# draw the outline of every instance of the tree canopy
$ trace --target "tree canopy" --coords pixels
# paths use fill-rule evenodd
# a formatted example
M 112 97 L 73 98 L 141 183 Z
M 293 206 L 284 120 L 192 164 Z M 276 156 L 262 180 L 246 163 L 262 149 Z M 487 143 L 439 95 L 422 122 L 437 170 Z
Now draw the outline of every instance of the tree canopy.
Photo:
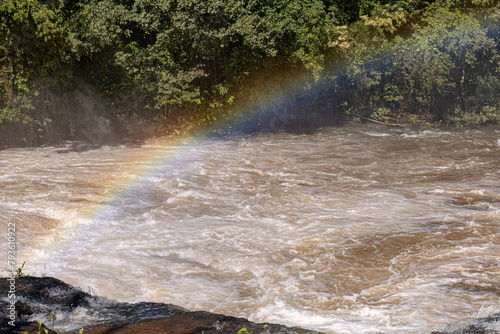
M 336 122 L 347 117 L 362 117 L 384 122 L 402 121 L 489 124 L 500 120 L 499 67 L 500 7 L 495 0 L 455 0 L 451 1 L 391 0 L 205 0 L 5 0 L 0 5 L 0 133 L 17 135 L 27 144 L 62 139 L 89 139 L 89 128 L 100 129 L 100 138 L 110 132 L 134 133 L 145 124 L 153 124 L 163 131 L 170 127 L 189 127 L 230 120 L 244 107 L 253 110 L 259 124 L 266 121 L 259 113 L 266 102 L 276 109 L 295 108 L 296 122 L 314 119 L 332 119 Z M 273 102 L 262 96 L 274 96 Z

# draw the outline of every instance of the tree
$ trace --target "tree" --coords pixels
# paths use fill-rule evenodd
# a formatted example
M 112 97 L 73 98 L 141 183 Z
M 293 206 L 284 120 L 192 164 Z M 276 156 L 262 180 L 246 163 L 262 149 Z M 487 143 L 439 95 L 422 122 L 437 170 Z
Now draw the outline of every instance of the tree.
M 20 121 L 27 122 L 29 118 L 27 111 L 34 109 L 32 98 L 38 95 L 40 87 L 57 84 L 58 77 L 63 77 L 67 75 L 65 67 L 68 57 L 65 39 L 65 34 L 60 15 L 60 3 L 56 1 L 42 3 L 36 0 L 11 0 L 0 3 L 0 93 L 2 97 L 0 104 L 0 122 L 13 122 Z

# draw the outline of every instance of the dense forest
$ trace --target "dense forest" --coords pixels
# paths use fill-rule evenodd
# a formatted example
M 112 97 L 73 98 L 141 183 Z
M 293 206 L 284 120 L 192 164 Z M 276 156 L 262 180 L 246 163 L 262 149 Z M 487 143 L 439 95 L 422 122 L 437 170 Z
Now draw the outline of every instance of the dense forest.
M 500 6 L 497 1 L 489 0 L 225 0 L 3 0 L 0 4 L 0 146 L 38 144 L 63 140 L 85 140 L 97 145 L 118 136 L 192 131 L 201 127 L 211 133 L 224 134 L 233 132 L 340 124 L 349 119 L 373 120 L 384 123 L 446 125 L 455 126 L 490 124 L 500 121 Z

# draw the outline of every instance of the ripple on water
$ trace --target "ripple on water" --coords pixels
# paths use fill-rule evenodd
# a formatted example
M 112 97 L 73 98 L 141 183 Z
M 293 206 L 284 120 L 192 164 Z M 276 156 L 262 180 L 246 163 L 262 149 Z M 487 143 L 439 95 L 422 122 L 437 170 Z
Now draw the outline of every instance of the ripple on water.
M 158 139 L 142 146 L 121 146 L 61 154 L 54 148 L 0 151 L 0 220 L 17 220 L 30 227 L 22 231 L 29 241 L 21 245 L 33 268 L 108 297 L 131 302 L 144 300 L 174 303 L 190 309 L 200 309 L 246 317 L 259 322 L 276 322 L 320 330 L 328 333 L 429 332 L 450 323 L 498 306 L 500 279 L 499 159 L 498 130 L 464 131 L 405 131 L 368 126 L 359 128 L 324 129 L 315 135 L 299 136 L 284 133 L 186 141 L 187 148 L 170 138 Z M 68 319 L 59 321 L 60 329 L 67 325 Z M 144 172 L 144 168 L 154 161 L 156 165 Z

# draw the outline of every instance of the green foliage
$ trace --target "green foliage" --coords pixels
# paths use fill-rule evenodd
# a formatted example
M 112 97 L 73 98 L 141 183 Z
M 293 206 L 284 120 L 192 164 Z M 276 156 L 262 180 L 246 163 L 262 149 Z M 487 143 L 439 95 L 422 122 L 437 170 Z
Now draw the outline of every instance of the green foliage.
M 17 269 L 15 277 L 17 279 L 19 279 L 28 276 L 23 272 L 25 263 L 24 261 L 21 267 Z
M 368 58 L 375 56 L 379 53 L 383 52 L 388 45 L 392 34 L 407 21 L 406 14 L 403 8 L 398 5 L 389 5 L 375 4 L 373 9 L 370 15 L 362 15 L 360 20 L 350 26 L 350 34 L 357 61 L 364 61 Z
M 246 327 L 243 327 L 236 333 L 239 334 L 249 333 L 248 329 Z M 265 324 L 264 323 L 263 330 L 262 334 L 265 334 L 266 332 L 266 328 L 267 330 L 268 326 L 269 325 Z
M 466 115 L 475 115 L 479 123 L 494 123 L 500 104 L 499 87 L 500 9 L 493 0 L 442 0 L 427 2 L 420 0 L 248 0 L 131 0 L 127 1 L 109 0 L 5 0 L 0 5 L 0 125 L 3 129 L 15 127 L 28 144 L 56 138 L 77 138 L 79 120 L 91 114 L 100 119 L 109 117 L 114 125 L 130 122 L 142 122 L 147 119 L 163 123 L 184 123 L 186 128 L 218 122 L 229 124 L 243 106 L 257 113 L 264 108 L 279 109 L 292 91 L 303 107 L 313 109 L 326 117 L 348 112 L 388 123 L 406 113 L 409 119 L 455 120 Z M 83 87 L 89 87 L 100 107 L 88 109 L 89 102 L 78 97 Z M 265 104 L 266 96 L 278 97 L 269 105 Z
M 68 55 L 66 51 L 66 38 L 60 14 L 60 3 L 56 1 L 49 3 L 41 3 L 35 0 L 11 0 L 0 3 L 0 122 L 19 122 L 28 123 L 31 118 L 31 111 L 35 109 L 31 100 L 38 95 L 33 82 L 45 80 L 46 85 L 62 76 L 67 75 L 63 67 L 68 62 Z
M 449 120 L 454 123 L 458 126 L 465 125 L 485 125 L 496 124 L 500 122 L 500 110 L 498 106 L 492 106 L 486 105 L 480 110 L 474 112 L 466 111 L 456 110 L 450 115 Z
M 367 60 L 361 52 L 356 58 L 361 59 L 360 64 L 355 63 L 346 69 L 345 75 L 342 79 L 348 81 L 344 88 L 350 92 L 344 94 L 344 103 L 358 110 L 365 110 L 364 115 L 386 122 L 402 113 L 408 114 L 410 119 L 415 120 L 416 114 L 431 119 L 447 121 L 453 115 L 454 119 L 465 113 L 482 113 L 485 106 L 499 103 L 500 97 L 498 89 L 499 59 L 496 40 L 488 36 L 489 29 L 472 16 L 455 11 L 449 11 L 447 6 L 436 4 L 428 8 L 419 25 L 414 27 L 415 31 L 410 37 L 405 39 L 397 37 L 386 43 L 382 41 L 382 29 L 372 34 L 380 46 L 378 58 Z M 495 118 L 489 115 L 488 122 L 492 122 Z M 377 54 L 374 50 L 367 54 Z M 379 19 L 372 19 L 374 23 Z

